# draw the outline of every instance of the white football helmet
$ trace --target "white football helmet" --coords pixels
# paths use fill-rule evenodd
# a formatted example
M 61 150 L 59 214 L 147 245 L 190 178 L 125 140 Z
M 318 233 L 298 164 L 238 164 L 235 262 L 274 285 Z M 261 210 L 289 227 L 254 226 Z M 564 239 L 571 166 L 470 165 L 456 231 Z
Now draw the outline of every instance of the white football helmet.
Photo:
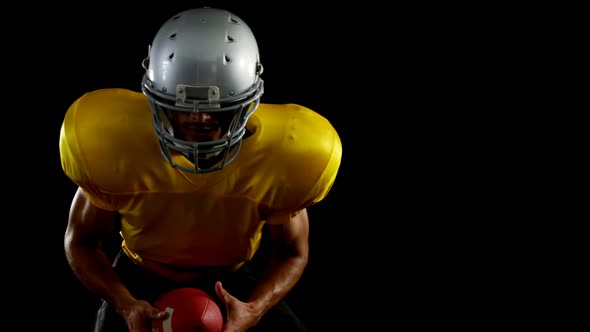
M 163 156 L 172 166 L 191 173 L 205 173 L 221 169 L 234 160 L 239 152 L 248 119 L 257 108 L 264 90 L 263 81 L 260 76 L 263 70 L 261 63 L 256 39 L 248 25 L 237 16 L 225 10 L 206 7 L 183 11 L 172 17 L 161 26 L 148 50 L 148 56 L 142 63 L 146 71 L 143 77 L 141 86 L 150 103 L 153 114 L 154 126 Z M 221 138 L 213 141 L 192 142 L 181 139 L 179 135 L 175 135 L 170 116 L 174 112 L 203 112 L 223 116 L 227 121 Z M 171 155 L 173 151 L 180 152 L 195 165 L 190 168 L 181 166 L 174 162 Z M 219 159 L 215 166 L 204 166 L 204 161 L 214 157 Z

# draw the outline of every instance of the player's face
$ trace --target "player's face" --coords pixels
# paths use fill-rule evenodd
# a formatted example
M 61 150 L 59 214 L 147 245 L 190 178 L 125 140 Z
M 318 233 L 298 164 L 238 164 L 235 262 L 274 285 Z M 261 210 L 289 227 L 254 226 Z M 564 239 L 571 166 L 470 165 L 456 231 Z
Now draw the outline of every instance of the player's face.
M 212 115 L 214 113 L 197 113 L 177 112 L 173 112 L 173 125 L 178 138 L 192 142 L 200 142 L 216 140 L 221 138 L 222 132 L 222 126 L 220 122 L 216 117 Z

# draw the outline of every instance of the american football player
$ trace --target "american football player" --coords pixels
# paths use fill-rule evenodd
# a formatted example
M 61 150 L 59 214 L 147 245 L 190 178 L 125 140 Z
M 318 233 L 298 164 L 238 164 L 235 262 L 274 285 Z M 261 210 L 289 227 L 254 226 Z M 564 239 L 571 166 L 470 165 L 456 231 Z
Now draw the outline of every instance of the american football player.
M 181 286 L 197 287 L 215 295 L 224 314 L 224 331 L 306 331 L 305 325 L 287 305 L 285 298 L 301 278 L 308 261 L 309 220 L 307 208 L 323 200 L 333 186 L 341 163 L 342 147 L 338 133 L 327 119 L 309 108 L 294 103 L 268 104 L 260 102 L 264 89 L 263 68 L 256 39 L 251 29 L 240 17 L 223 9 L 205 7 L 185 10 L 165 21 L 153 39 L 142 65 L 146 69 L 138 91 L 119 88 L 107 88 L 85 93 L 72 103 L 64 117 L 59 138 L 59 148 L 63 172 L 79 187 L 74 195 L 64 239 L 65 253 L 72 270 L 84 285 L 102 299 L 93 332 L 149 331 L 152 319 L 165 319 L 166 313 L 153 306 L 154 300 L 170 289 Z M 258 251 L 264 230 L 270 235 L 270 257 L 263 271 L 254 273 L 249 263 Z M 121 250 L 112 261 L 105 252 L 103 243 L 113 232 L 121 236 Z

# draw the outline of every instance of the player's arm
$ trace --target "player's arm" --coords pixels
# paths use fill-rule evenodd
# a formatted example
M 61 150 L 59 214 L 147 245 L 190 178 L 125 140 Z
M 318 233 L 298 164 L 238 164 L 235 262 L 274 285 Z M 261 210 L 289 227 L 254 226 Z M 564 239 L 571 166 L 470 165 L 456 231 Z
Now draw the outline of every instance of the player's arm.
M 287 223 L 277 224 L 272 224 L 272 217 L 270 217 L 267 226 L 269 231 L 271 248 L 272 252 L 270 263 L 263 277 L 249 299 L 249 303 L 255 303 L 264 313 L 276 304 L 288 294 L 300 279 L 308 262 L 309 246 L 309 223 L 307 210 L 303 209 Z
M 109 259 L 101 247 L 101 243 L 113 235 L 119 228 L 119 221 L 117 212 L 100 209 L 92 204 L 82 189 L 79 188 L 74 196 L 70 211 L 68 223 L 64 238 L 64 244 L 66 257 L 74 273 L 87 288 L 110 303 L 120 313 L 136 301 L 116 275 Z

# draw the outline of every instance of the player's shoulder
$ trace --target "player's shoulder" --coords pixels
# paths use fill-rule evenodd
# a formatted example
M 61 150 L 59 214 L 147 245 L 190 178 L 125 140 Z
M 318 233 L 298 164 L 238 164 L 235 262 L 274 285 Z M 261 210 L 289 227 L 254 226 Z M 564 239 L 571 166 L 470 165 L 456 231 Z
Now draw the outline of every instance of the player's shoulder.
M 323 135 L 327 133 L 331 134 L 335 134 L 335 129 L 327 118 L 309 107 L 303 105 L 292 103 L 287 103 L 283 104 L 260 104 L 259 108 L 255 113 L 261 124 L 266 130 L 275 129 L 282 133 L 290 132 L 294 130 L 299 131 L 314 131 L 319 135 Z
M 142 93 L 124 88 L 103 88 L 101 89 L 93 90 L 86 93 L 82 96 L 88 98 L 105 97 L 122 98 L 135 96 Z
M 256 113 L 262 113 L 265 115 L 272 115 L 280 117 L 282 119 L 286 119 L 287 117 L 306 116 L 316 117 L 323 118 L 320 114 L 308 107 L 300 104 L 292 103 L 275 104 L 265 103 L 261 103 Z
M 80 96 L 74 103 L 79 107 L 86 107 L 101 106 L 118 102 L 126 102 L 134 100 L 140 100 L 144 99 L 144 95 L 141 93 L 127 89 L 121 88 L 105 88 L 87 92 Z
M 83 141 L 95 141 L 94 136 L 108 133 L 112 139 L 116 139 L 116 134 L 126 134 L 129 123 L 133 123 L 137 133 L 142 128 L 151 125 L 151 114 L 147 100 L 143 94 L 130 90 L 119 88 L 109 88 L 91 91 L 85 93 L 72 103 L 67 111 L 63 121 L 62 129 L 66 134 L 71 133 L 77 133 L 72 139 Z
M 326 117 L 306 106 L 290 103 L 292 104 L 261 104 L 259 110 L 255 111 L 256 116 L 250 124 L 255 133 L 254 138 L 259 149 L 268 151 L 267 155 L 274 155 L 269 159 L 292 160 L 294 156 L 299 156 L 304 160 L 311 158 L 322 160 L 339 157 L 341 149 L 341 143 L 338 133 Z
M 244 164 L 251 166 L 252 172 L 243 172 L 250 174 L 264 174 L 264 177 L 256 177 L 260 181 L 269 184 L 268 188 L 278 183 L 284 184 L 276 192 L 275 205 L 291 208 L 300 208 L 300 202 L 318 201 L 324 196 L 334 179 L 341 161 L 342 147 L 338 133 L 327 118 L 308 107 L 297 104 L 261 104 L 249 123 L 250 129 L 254 129 L 252 136 L 247 138 L 243 153 L 250 154 L 250 158 L 242 158 Z
M 71 104 L 67 111 L 65 123 L 75 123 L 79 125 L 89 120 L 90 124 L 109 118 L 113 121 L 121 121 L 130 120 L 130 118 L 141 118 L 150 115 L 146 115 L 144 110 L 148 107 L 147 99 L 142 93 L 122 88 L 105 88 L 87 92 L 82 95 Z

